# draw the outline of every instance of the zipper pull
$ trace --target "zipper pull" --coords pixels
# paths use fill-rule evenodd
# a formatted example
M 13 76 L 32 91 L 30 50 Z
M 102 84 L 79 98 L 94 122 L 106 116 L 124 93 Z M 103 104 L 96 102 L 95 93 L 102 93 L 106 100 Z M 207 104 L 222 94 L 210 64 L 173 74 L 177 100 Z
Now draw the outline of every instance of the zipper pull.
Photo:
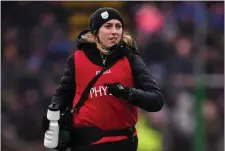
M 106 59 L 103 59 L 103 63 L 105 66 L 105 63 Z

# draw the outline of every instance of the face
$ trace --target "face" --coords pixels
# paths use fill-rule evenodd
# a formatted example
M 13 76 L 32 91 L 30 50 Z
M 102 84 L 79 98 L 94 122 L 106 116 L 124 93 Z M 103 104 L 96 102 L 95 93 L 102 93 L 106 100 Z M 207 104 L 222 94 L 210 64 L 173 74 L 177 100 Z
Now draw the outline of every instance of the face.
M 101 26 L 98 32 L 98 36 L 101 44 L 107 47 L 110 47 L 116 44 L 118 44 L 121 39 L 122 35 L 122 31 L 123 31 L 121 22 L 119 20 L 113 19 L 105 23 Z

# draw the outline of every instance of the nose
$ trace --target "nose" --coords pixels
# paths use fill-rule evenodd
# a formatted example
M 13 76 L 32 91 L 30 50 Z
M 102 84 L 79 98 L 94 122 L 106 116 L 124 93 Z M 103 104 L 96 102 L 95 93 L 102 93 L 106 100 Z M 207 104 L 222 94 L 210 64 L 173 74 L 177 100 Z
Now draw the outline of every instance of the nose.
M 117 31 L 116 27 L 113 27 L 111 32 L 113 33 L 111 34 L 117 34 L 118 33 L 118 29 Z

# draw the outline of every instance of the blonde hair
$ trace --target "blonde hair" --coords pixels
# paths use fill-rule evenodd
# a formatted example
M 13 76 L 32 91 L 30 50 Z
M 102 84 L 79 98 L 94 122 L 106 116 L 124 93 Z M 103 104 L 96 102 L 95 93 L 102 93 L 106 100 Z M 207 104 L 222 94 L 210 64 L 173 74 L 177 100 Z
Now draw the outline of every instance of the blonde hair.
M 90 31 L 81 36 L 81 38 L 85 40 L 90 43 L 96 43 L 96 45 L 99 51 L 104 54 L 107 55 L 108 53 L 108 52 L 104 47 L 101 43 L 100 45 L 100 43 L 96 35 L 95 35 Z M 126 46 L 130 47 L 132 44 L 133 40 L 131 36 L 132 35 L 130 35 L 126 32 L 124 32 L 122 36 L 122 40 L 125 44 Z

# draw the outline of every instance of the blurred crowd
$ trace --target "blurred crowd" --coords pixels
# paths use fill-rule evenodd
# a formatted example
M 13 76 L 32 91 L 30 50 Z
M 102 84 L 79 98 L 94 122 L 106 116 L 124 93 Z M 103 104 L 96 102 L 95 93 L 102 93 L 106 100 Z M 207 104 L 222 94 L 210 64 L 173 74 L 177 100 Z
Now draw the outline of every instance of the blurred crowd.
M 194 142 L 196 134 L 195 127 L 199 122 L 196 118 L 197 90 L 196 80 L 199 74 L 215 75 L 219 77 L 224 75 L 224 3 L 222 2 L 150 2 L 135 2 L 121 1 L 122 5 L 119 9 L 124 17 L 126 17 L 126 26 L 128 31 L 136 41 L 142 57 L 159 84 L 163 91 L 166 102 L 166 104 L 160 112 L 154 113 L 147 113 L 140 110 L 140 121 L 137 126 L 139 130 L 139 135 L 140 151 L 192 151 L 194 147 Z M 71 23 L 69 18 L 75 11 L 80 9 L 76 5 L 69 7 L 63 2 L 2 2 L 2 40 L 1 45 L 2 53 L 2 71 L 1 78 L 2 88 L 1 107 L 2 131 L 1 135 L 2 139 L 2 151 L 48 151 L 43 146 L 43 140 L 44 134 L 41 128 L 41 118 L 43 113 L 47 111 L 47 107 L 50 103 L 52 96 L 64 70 L 66 57 L 76 48 L 75 37 L 69 38 Z M 202 111 L 204 119 L 205 145 L 205 151 L 222 151 L 224 143 L 224 87 L 222 83 L 221 78 L 217 78 L 213 85 L 204 85 L 205 94 L 202 98 Z M 83 30 L 87 28 L 89 26 L 84 26 Z M 99 8 L 95 4 L 94 8 Z

